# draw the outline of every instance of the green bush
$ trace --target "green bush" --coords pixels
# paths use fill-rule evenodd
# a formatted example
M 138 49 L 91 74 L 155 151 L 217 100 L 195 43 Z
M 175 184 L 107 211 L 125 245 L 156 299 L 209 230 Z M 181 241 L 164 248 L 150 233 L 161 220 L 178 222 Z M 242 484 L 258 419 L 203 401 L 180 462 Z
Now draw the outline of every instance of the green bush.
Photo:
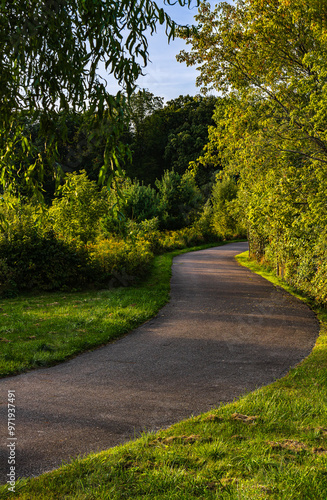
M 43 290 L 74 289 L 83 287 L 89 282 L 92 275 L 86 250 L 59 240 L 51 232 L 41 237 L 35 229 L 28 234 L 18 232 L 12 235 L 11 240 L 1 239 L 0 244 L 0 289 L 3 293 L 7 294 L 14 290 L 30 290 L 34 289 Z
M 62 197 L 55 200 L 49 210 L 39 208 L 6 194 L 0 202 L 0 265 L 0 294 L 10 296 L 22 291 L 37 290 L 47 291 L 81 289 L 90 286 L 104 286 L 129 285 L 146 274 L 153 258 L 154 254 L 203 243 L 209 239 L 208 221 L 212 213 L 208 206 L 196 220 L 195 215 L 200 199 L 198 191 L 189 174 L 182 176 L 168 171 L 159 187 L 165 195 L 162 203 L 166 210 L 165 221 L 178 226 L 194 219 L 194 224 L 175 231 L 160 231 L 162 220 L 158 216 L 143 220 L 146 215 L 158 213 L 158 195 L 154 189 L 127 180 L 121 182 L 122 192 L 126 191 L 126 218 L 119 210 L 124 204 L 115 191 L 99 190 L 95 183 L 87 179 L 86 173 L 80 174 L 69 174 L 62 190 Z M 127 218 L 128 210 L 132 210 L 134 221 Z M 177 193 L 181 193 L 181 200 L 178 199 Z
M 126 235 L 129 240 L 135 244 L 139 241 L 146 241 L 149 245 L 149 249 L 155 254 L 161 254 L 164 248 L 162 244 L 161 233 L 159 229 L 159 222 L 158 217 L 154 218 L 149 220 L 144 220 L 138 223 L 133 221 L 128 221 L 126 228 Z
M 267 217 L 266 226 L 260 228 L 264 236 L 259 237 L 256 230 L 251 229 L 251 247 L 257 251 L 252 251 L 252 256 L 258 260 L 266 263 L 275 271 L 276 275 L 299 290 L 310 296 L 320 305 L 326 305 L 327 301 L 327 233 L 325 228 L 321 226 L 304 225 L 302 217 L 294 218 L 293 223 L 283 227 L 280 222 L 276 223 L 272 217 Z
M 84 243 L 95 241 L 101 232 L 101 219 L 107 215 L 110 209 L 110 204 L 108 190 L 105 188 L 99 189 L 95 181 L 89 180 L 85 171 L 78 173 L 67 174 L 65 183 L 61 189 L 61 197 L 54 199 L 52 205 L 49 210 L 49 215 L 54 232 L 66 241 L 71 241 L 75 240 Z
M 128 177 L 120 181 L 110 192 L 110 203 L 111 207 L 104 216 L 100 219 L 100 236 L 96 239 L 104 238 L 109 240 L 113 234 L 119 237 L 129 237 L 131 223 L 139 224 L 143 221 L 155 219 L 159 213 L 159 201 L 158 194 L 154 188 L 140 184 L 138 180 L 131 181 Z
M 140 184 L 137 179 L 132 182 L 128 179 L 126 179 L 122 190 L 124 198 L 122 205 L 122 211 L 126 218 L 137 222 L 152 219 L 158 216 L 160 211 L 159 204 L 159 196 L 155 189 L 148 185 Z
M 213 226 L 213 218 L 214 212 L 211 200 L 208 200 L 204 205 L 198 217 L 195 221 L 192 226 L 195 232 L 200 235 L 204 240 L 208 242 L 221 240 L 221 236 L 218 233 Z
M 25 199 L 16 197 L 6 192 L 0 199 L 0 240 L 2 239 L 11 240 L 17 233 L 22 234 L 28 234 L 35 229 L 38 231 L 38 234 L 45 234 L 49 229 L 47 209 L 44 207 L 30 203 Z
M 92 265 L 97 271 L 99 282 L 109 285 L 122 285 L 126 286 L 133 283 L 137 279 L 143 276 L 148 270 L 154 254 L 150 251 L 150 244 L 146 240 L 139 238 L 136 244 L 116 238 L 109 239 L 103 239 L 96 243 L 88 245 L 88 252 Z
M 245 231 L 241 226 L 238 213 L 236 201 L 237 193 L 237 184 L 233 178 L 225 178 L 223 179 L 217 179 L 212 191 L 212 198 L 211 198 L 213 210 L 212 224 L 215 232 L 225 239 L 231 238 L 234 236 L 244 236 Z
M 7 297 L 17 296 L 18 292 L 18 287 L 16 282 L 15 269 L 9 265 L 5 257 L 0 259 L 0 295 Z
M 267 260 L 280 262 L 277 271 L 282 268 L 285 272 L 281 275 L 285 280 L 311 297 L 323 306 L 327 301 L 327 237 L 326 230 L 322 230 L 319 236 L 315 230 L 307 234 L 303 231 L 303 235 L 295 240 L 293 235 L 286 235 L 289 237 L 280 238 L 279 249 L 273 240 L 269 245 L 266 251 Z
M 201 193 L 196 184 L 191 172 L 188 171 L 181 175 L 173 170 L 165 172 L 161 180 L 156 180 L 156 187 L 158 188 L 160 203 L 160 223 L 161 229 L 176 230 L 192 224 L 196 218 L 198 212 L 201 206 L 202 198 Z

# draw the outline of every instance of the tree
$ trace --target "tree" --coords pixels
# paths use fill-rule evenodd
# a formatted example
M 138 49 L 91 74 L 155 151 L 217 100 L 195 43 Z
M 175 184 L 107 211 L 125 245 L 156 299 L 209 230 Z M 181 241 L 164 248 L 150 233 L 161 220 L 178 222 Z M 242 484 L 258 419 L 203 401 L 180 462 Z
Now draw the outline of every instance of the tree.
M 237 195 L 237 184 L 233 178 L 225 178 L 223 179 L 217 179 L 212 191 L 212 203 L 213 209 L 212 224 L 216 233 L 226 239 L 227 239 L 236 235 L 243 235 L 244 232 L 236 213 L 233 205 Z
M 111 197 L 113 202 L 113 206 L 119 210 L 123 220 L 125 221 L 130 220 L 138 223 L 143 221 L 152 219 L 159 216 L 159 207 L 160 201 L 157 191 L 149 185 L 147 186 L 140 182 L 136 179 L 133 181 L 126 176 L 121 182 L 120 188 L 121 198 L 118 193 L 111 191 Z
M 327 108 L 327 89 L 324 75 L 327 68 L 326 57 L 327 46 L 324 31 L 319 27 L 327 17 L 317 0 L 312 0 L 308 2 L 280 0 L 239 0 L 235 6 L 223 2 L 211 12 L 209 3 L 202 3 L 196 20 L 200 23 L 198 30 L 191 34 L 185 32 L 181 34 L 193 47 L 189 53 L 182 51 L 178 58 L 189 65 L 200 64 L 200 74 L 197 83 L 204 86 L 204 91 L 211 87 L 228 94 L 235 91 L 244 101 L 262 103 L 267 130 L 271 124 L 278 124 L 280 137 L 296 144 L 296 152 L 312 159 L 327 162 L 327 139 L 325 127 Z M 312 22 L 318 15 L 321 24 Z M 284 151 L 287 146 L 278 147 L 279 151 Z M 256 109 L 260 115 L 259 105 Z
M 65 183 L 61 188 L 61 197 L 53 200 L 52 205 L 49 210 L 49 216 L 52 227 L 56 234 L 68 241 L 76 240 L 85 243 L 95 240 L 100 232 L 100 220 L 110 211 L 110 203 L 108 190 L 104 187 L 100 190 L 95 181 L 89 180 L 84 170 L 80 174 L 74 173 L 67 174 L 67 179 Z
M 169 127 L 170 131 L 164 153 L 164 159 L 169 167 L 182 174 L 186 171 L 190 162 L 194 160 L 200 155 L 208 137 L 208 127 L 214 123 L 212 117 L 217 99 L 213 96 L 204 97 L 200 95 L 193 97 L 187 95 L 171 101 L 167 102 L 167 113 L 169 113 Z
M 318 0 L 301 1 L 297 0 L 238 0 L 234 6 L 223 2 L 212 12 L 208 3 L 201 5 L 197 19 L 200 28 L 192 34 L 181 33 L 192 46 L 192 51 L 180 53 L 179 59 L 188 64 L 200 64 L 199 85 L 212 86 L 227 95 L 226 106 L 214 114 L 216 125 L 209 130 L 208 160 L 212 151 L 220 150 L 220 158 L 226 172 L 238 179 L 238 203 L 247 220 L 251 252 L 259 259 L 264 258 L 274 265 L 278 273 L 320 300 L 327 298 L 326 253 L 327 125 L 327 36 L 327 11 L 325 3 Z
M 118 140 L 124 125 L 124 110 L 126 106 L 126 99 L 134 90 L 136 80 L 148 62 L 148 46 L 146 29 L 153 34 L 158 23 L 165 24 L 168 40 L 174 37 L 176 26 L 173 20 L 152 0 L 119 1 L 99 0 L 20 0 L 13 2 L 3 0 L 0 4 L 0 128 L 1 180 L 4 187 L 16 180 L 19 175 L 34 193 L 42 182 L 45 162 L 49 162 L 54 173 L 58 175 L 55 157 L 57 138 L 66 135 L 65 119 L 68 112 L 87 111 L 93 119 L 92 130 L 107 137 L 101 174 L 103 179 L 109 170 L 119 170 L 119 159 L 125 152 Z M 104 62 L 106 70 L 114 75 L 125 91 L 125 96 L 121 91 L 114 97 L 108 92 L 105 81 L 98 75 L 98 64 Z M 42 151 L 36 148 L 23 126 L 26 116 L 32 117 L 39 122 L 39 134 L 43 141 Z M 19 171 L 16 166 L 19 158 L 23 158 L 27 151 L 34 160 L 28 167 Z M 190 4 L 192 0 L 178 0 L 180 5 Z M 61 124 L 57 128 L 58 118 Z M 165 0 L 166 5 L 172 0 Z
M 140 134 L 135 131 L 131 148 L 133 153 L 131 167 L 126 166 L 126 171 L 131 177 L 135 176 L 146 183 L 154 184 L 156 179 L 160 178 L 166 170 L 173 169 L 182 175 L 187 170 L 189 163 L 198 157 L 208 137 L 208 126 L 214 124 L 212 117 L 216 99 L 212 97 L 191 96 L 186 95 L 167 102 L 163 108 L 158 107 L 144 117 L 139 128 Z
M 150 92 L 146 89 L 143 89 L 131 95 L 129 102 L 129 106 L 128 121 L 129 128 L 132 133 L 137 139 L 142 140 L 143 138 L 143 134 L 144 124 L 145 118 L 152 114 L 157 110 L 163 109 L 163 98 L 156 96 Z
M 156 186 L 159 193 L 159 208 L 161 228 L 171 230 L 180 229 L 188 225 L 193 222 L 198 212 L 203 201 L 201 194 L 190 172 L 186 172 L 182 175 L 173 170 L 171 171 L 165 171 L 161 179 L 156 181 Z
M 163 98 L 154 95 L 144 88 L 138 92 L 133 94 L 130 99 L 127 117 L 128 122 L 129 136 L 127 140 L 130 146 L 132 157 L 131 161 L 125 163 L 124 167 L 128 176 L 154 184 L 155 180 L 160 174 L 155 165 L 157 156 L 160 156 L 160 147 L 158 147 L 158 141 L 161 143 L 166 132 L 161 129 L 162 123 L 158 116 L 163 107 Z M 153 156 L 156 158 L 153 162 Z
M 79 113 L 67 112 L 64 123 L 65 127 L 65 136 L 60 136 L 59 130 L 62 125 L 62 119 L 53 117 L 53 128 L 57 132 L 56 155 L 56 167 L 62 171 L 63 175 L 73 172 L 78 172 L 85 170 L 90 179 L 97 181 L 103 160 L 103 156 L 106 144 L 106 138 L 103 134 L 102 140 L 98 139 L 90 138 L 89 125 L 92 118 L 86 113 Z M 23 135 L 29 137 L 33 145 L 33 151 L 22 156 L 15 155 L 13 168 L 18 172 L 20 170 L 24 172 L 35 160 L 35 156 L 42 153 L 45 140 L 40 137 L 40 124 L 38 120 L 34 120 L 30 117 L 26 117 L 25 122 L 22 122 L 23 130 Z M 51 163 L 45 160 L 43 166 L 42 190 L 44 201 L 48 204 L 53 198 L 56 190 L 56 186 L 53 176 L 53 171 Z M 21 195 L 26 191 L 26 187 L 17 176 L 17 183 L 19 183 L 19 191 Z

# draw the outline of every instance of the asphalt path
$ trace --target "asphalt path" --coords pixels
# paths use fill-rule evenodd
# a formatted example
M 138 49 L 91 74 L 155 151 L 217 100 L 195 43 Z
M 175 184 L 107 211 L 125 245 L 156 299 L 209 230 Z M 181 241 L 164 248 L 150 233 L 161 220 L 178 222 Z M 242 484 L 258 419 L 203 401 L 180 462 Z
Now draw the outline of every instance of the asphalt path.
M 8 390 L 15 390 L 16 400 L 16 472 L 19 477 L 36 475 L 53 469 L 74 457 L 106 449 L 134 438 L 144 431 L 154 431 L 191 416 L 207 411 L 279 378 L 312 351 L 319 329 L 316 317 L 302 302 L 236 263 L 234 256 L 247 249 L 247 243 L 233 243 L 228 245 L 185 254 L 174 258 L 171 283 L 171 300 L 155 317 L 120 340 L 59 365 L 0 380 L 0 433 L 1 437 L 0 466 L 1 482 L 7 482 L 9 447 L 7 423 L 7 402 Z

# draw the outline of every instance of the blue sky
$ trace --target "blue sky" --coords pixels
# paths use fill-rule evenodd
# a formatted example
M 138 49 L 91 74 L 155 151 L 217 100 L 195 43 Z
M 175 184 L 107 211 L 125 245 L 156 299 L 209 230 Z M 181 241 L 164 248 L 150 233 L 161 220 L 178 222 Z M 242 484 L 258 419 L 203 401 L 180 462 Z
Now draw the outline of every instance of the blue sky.
M 151 62 L 144 70 L 145 76 L 140 77 L 137 83 L 140 88 L 146 88 L 156 96 L 163 97 L 166 101 L 176 98 L 180 95 L 195 95 L 201 91 L 195 84 L 196 79 L 198 72 L 194 67 L 187 67 L 185 63 L 178 63 L 175 56 L 184 48 L 188 48 L 183 40 L 175 39 L 168 44 L 167 37 L 162 26 L 158 26 L 156 33 L 148 38 L 149 44 L 149 54 Z M 186 6 L 182 7 L 178 5 L 170 6 L 164 6 L 163 1 L 159 0 L 157 4 L 164 7 L 166 11 L 177 23 L 184 24 L 194 24 L 193 16 L 197 14 L 196 6 L 190 9 Z M 119 88 L 114 81 L 107 77 L 111 92 L 116 92 Z M 214 6 L 218 1 L 214 1 L 210 0 L 211 5 Z M 191 3 L 195 6 L 195 0 Z
M 176 61 L 176 55 L 183 49 L 187 47 L 184 41 L 180 39 L 173 40 L 168 44 L 166 35 L 162 26 L 158 26 L 157 33 L 149 38 L 149 53 L 151 62 L 144 70 L 145 75 L 139 79 L 139 85 L 144 88 L 148 88 L 153 93 L 168 100 L 178 97 L 180 95 L 194 95 L 200 92 L 200 89 L 196 87 L 195 82 L 198 72 L 194 67 L 187 67 L 185 63 L 180 63 Z M 166 6 L 165 9 L 176 22 L 182 24 L 191 24 L 195 23 L 194 18 L 198 11 L 197 7 L 191 8 L 176 6 Z

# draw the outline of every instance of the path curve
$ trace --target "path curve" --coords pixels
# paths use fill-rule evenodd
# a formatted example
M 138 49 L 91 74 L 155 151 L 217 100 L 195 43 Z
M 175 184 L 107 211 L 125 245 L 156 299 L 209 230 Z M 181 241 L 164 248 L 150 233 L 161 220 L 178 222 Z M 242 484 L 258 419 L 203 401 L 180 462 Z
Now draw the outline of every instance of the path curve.
M 7 422 L 7 391 L 15 389 L 17 406 L 16 429 L 17 443 L 16 452 L 18 477 L 36 475 L 55 468 L 72 457 L 109 448 L 135 437 L 143 430 L 155 430 L 166 427 L 180 420 L 209 410 L 279 378 L 311 352 L 319 331 L 319 326 L 314 314 L 302 303 L 284 291 L 239 265 L 233 257 L 247 249 L 247 243 L 233 243 L 228 245 L 180 255 L 174 259 L 171 286 L 171 300 L 156 317 L 120 340 L 59 365 L 0 380 L 0 425 L 1 445 L 0 466 L 1 482 L 5 482 L 8 471 Z

